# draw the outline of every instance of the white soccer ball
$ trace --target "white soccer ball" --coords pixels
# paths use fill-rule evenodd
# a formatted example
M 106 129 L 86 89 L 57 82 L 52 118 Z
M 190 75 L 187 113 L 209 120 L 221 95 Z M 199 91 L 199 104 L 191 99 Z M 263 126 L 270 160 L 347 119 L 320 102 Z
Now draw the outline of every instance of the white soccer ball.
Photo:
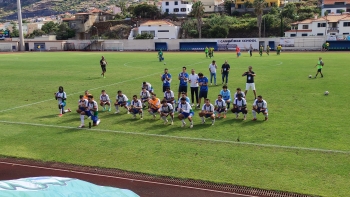
M 330 93 L 327 91 L 325 91 L 324 95 L 328 95 Z
M 312 75 L 309 75 L 308 78 L 312 78 Z

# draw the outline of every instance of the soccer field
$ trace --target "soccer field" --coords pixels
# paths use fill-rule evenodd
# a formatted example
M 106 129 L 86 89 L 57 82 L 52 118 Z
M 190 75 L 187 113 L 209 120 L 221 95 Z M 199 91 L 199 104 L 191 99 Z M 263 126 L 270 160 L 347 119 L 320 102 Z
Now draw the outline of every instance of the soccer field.
M 253 92 L 249 91 L 247 96 L 248 110 L 247 120 L 237 119 L 230 111 L 225 119 L 217 119 L 215 125 L 211 126 L 208 121 L 203 126 L 198 115 L 199 110 L 195 110 L 194 127 L 181 128 L 181 120 L 175 119 L 174 125 L 164 125 L 162 120 L 152 120 L 152 116 L 146 113 L 143 120 L 133 118 L 120 108 L 121 113 L 116 114 L 113 106 L 111 112 L 99 110 L 100 125 L 91 129 L 78 129 L 80 118 L 76 112 L 79 95 L 88 89 L 97 101 L 102 89 L 106 90 L 113 102 L 119 89 L 131 99 L 133 94 L 140 95 L 142 81 L 150 82 L 154 88 L 158 98 L 162 98 L 162 84 L 160 77 L 166 67 L 173 76 L 172 89 L 176 96 L 179 82 L 177 76 L 185 65 L 189 73 L 192 68 L 210 78 L 208 67 L 211 62 L 203 53 L 178 53 L 164 52 L 165 64 L 159 63 L 155 52 L 119 52 L 113 53 L 85 52 L 60 52 L 50 53 L 40 52 L 36 53 L 14 53 L 0 54 L 1 59 L 0 70 L 2 76 L 0 111 L 0 155 L 41 160 L 120 169 L 129 171 L 182 178 L 198 179 L 220 183 L 228 183 L 260 188 L 334 197 L 348 196 L 350 192 L 350 136 L 348 124 L 346 120 L 349 106 L 347 85 L 350 81 L 348 64 L 350 57 L 348 53 L 326 53 L 318 52 L 282 53 L 279 57 L 274 53 L 261 57 L 256 53 L 251 57 L 245 52 L 240 58 L 236 58 L 235 53 L 222 52 L 214 54 L 219 68 L 227 59 L 231 67 L 228 85 L 232 97 L 237 87 L 245 88 L 246 78 L 241 75 L 251 65 L 256 74 L 255 83 L 258 95 L 262 95 L 268 104 L 269 120 L 263 122 L 263 115 L 258 115 L 258 121 L 252 122 L 251 107 L 254 99 Z M 59 86 L 63 86 L 68 96 L 67 107 L 73 111 L 58 118 L 57 102 L 53 97 Z M 316 70 L 315 66 L 320 55 L 325 63 L 323 70 L 324 78 L 310 79 L 309 75 L 315 75 Z M 218 86 L 209 86 L 209 98 L 214 102 L 221 89 L 221 75 L 217 75 Z M 106 78 L 102 78 L 99 64 L 100 56 L 104 55 L 108 62 Z M 325 96 L 324 91 L 329 91 L 329 95 Z

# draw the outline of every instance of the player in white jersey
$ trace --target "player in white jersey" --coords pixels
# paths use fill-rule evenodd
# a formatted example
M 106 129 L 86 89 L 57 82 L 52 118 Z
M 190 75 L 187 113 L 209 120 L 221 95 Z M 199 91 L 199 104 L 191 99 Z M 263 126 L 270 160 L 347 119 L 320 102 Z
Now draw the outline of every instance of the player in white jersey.
M 60 86 L 58 90 L 58 92 L 54 93 L 55 97 L 55 98 L 58 102 L 59 114 L 59 116 L 63 116 L 61 115 L 67 112 L 71 112 L 72 111 L 68 108 L 67 110 L 64 110 L 64 108 L 66 105 L 66 99 L 67 97 L 62 86 Z
M 79 97 L 80 99 L 78 101 L 78 109 L 76 110 L 78 114 L 79 112 L 79 114 L 84 111 L 85 111 L 85 109 L 88 105 L 88 100 L 84 98 L 84 95 L 80 95 Z
M 126 95 L 122 94 L 122 91 L 119 90 L 117 95 L 116 98 L 115 106 L 116 110 L 115 114 L 117 114 L 121 111 L 119 111 L 119 107 L 123 107 L 127 109 L 127 114 L 131 113 L 129 112 L 128 103 L 128 97 L 127 99 Z
M 238 87 L 236 90 L 235 95 L 234 93 L 234 98 L 238 98 L 238 94 L 240 94 L 242 98 L 245 98 L 245 96 L 244 92 L 241 91 L 241 88 Z
M 134 95 L 133 98 L 132 102 L 131 100 L 131 104 L 129 110 L 129 111 L 133 116 L 134 119 L 136 119 L 136 115 L 139 114 L 141 115 L 140 119 L 143 119 L 143 112 L 142 107 L 143 109 L 141 101 L 137 99 L 137 95 Z
M 186 92 L 182 92 L 181 95 L 181 96 L 178 100 L 176 108 L 176 112 L 179 105 L 181 102 L 181 98 L 185 98 L 186 99 L 186 103 L 187 101 L 190 105 L 191 104 L 190 101 L 191 100 L 187 97 Z M 194 106 L 192 105 L 191 105 L 192 107 Z
M 160 111 L 160 115 L 163 120 L 164 120 L 164 121 L 165 126 L 168 122 L 167 117 L 169 114 L 171 118 L 171 125 L 173 125 L 174 118 L 174 114 L 173 112 L 174 110 L 173 105 L 172 105 L 169 103 L 164 99 L 165 100 L 162 100 L 161 104 L 162 104 L 159 111 Z
M 153 95 L 154 94 L 154 90 L 150 83 L 146 82 L 143 82 L 142 87 L 143 88 L 145 88 L 149 93 Z
M 146 103 L 148 103 L 148 101 L 151 97 L 151 95 L 149 91 L 144 87 L 142 87 L 142 91 L 140 93 L 140 99 L 143 105 L 143 108 L 146 107 Z
M 78 127 L 81 128 L 85 127 L 84 122 L 84 117 L 85 115 L 89 117 L 91 117 L 91 119 L 93 122 L 93 126 L 97 126 L 100 122 L 100 119 L 98 119 L 98 105 L 96 101 L 94 100 L 93 95 L 89 95 L 88 98 L 88 106 L 85 107 L 85 110 L 80 113 L 81 125 Z
M 202 124 L 206 123 L 205 122 L 205 118 L 209 118 L 209 116 L 212 120 L 212 125 L 214 125 L 215 121 L 214 106 L 210 103 L 210 99 L 205 99 L 205 103 L 202 107 L 202 111 L 199 113 L 199 117 L 200 116 L 202 120 Z
M 267 102 L 264 100 L 263 99 L 261 95 L 259 95 L 256 100 L 255 100 L 253 104 L 253 108 L 252 112 L 254 117 L 253 120 L 254 121 L 256 121 L 257 120 L 256 115 L 256 113 L 260 113 L 261 111 L 265 117 L 265 121 L 269 120 L 268 119 L 268 115 Z
M 233 107 L 232 112 L 236 114 L 236 119 L 238 119 L 239 115 L 237 115 L 241 112 L 243 113 L 244 117 L 243 121 L 244 120 L 246 120 L 247 110 L 246 108 L 247 106 L 246 100 L 243 98 L 241 94 L 238 94 L 234 101 L 234 109 Z
M 103 112 L 104 111 L 106 110 L 105 105 L 108 105 L 109 106 L 108 111 L 111 111 L 111 106 L 110 99 L 108 93 L 107 95 L 105 90 L 103 90 L 101 91 L 100 100 L 100 104 L 103 108 Z
M 226 103 L 222 98 L 222 95 L 219 94 L 218 97 L 219 98 L 215 100 L 215 113 L 216 113 L 218 118 L 222 117 L 221 116 L 221 112 L 222 113 L 224 114 L 223 117 L 223 118 L 227 118 L 226 117 L 227 110 Z
M 186 125 L 185 120 L 187 117 L 190 122 L 190 128 L 193 128 L 193 121 L 192 117 L 194 116 L 194 113 L 191 106 L 187 101 L 186 103 L 186 98 L 181 98 L 181 101 L 178 107 L 178 111 L 180 114 L 179 113 L 178 117 L 182 122 L 182 127 L 184 127 Z
M 167 102 L 168 103 L 172 105 L 174 110 L 175 106 L 174 94 L 172 90 L 170 90 L 170 87 L 166 87 L 166 91 L 164 93 L 164 98 Z

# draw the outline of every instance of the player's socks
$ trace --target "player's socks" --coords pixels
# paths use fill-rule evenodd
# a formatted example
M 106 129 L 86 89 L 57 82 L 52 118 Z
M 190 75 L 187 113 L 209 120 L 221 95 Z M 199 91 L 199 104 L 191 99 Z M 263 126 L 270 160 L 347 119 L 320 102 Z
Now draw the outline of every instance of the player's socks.
M 110 105 L 108 111 L 111 111 L 111 107 Z
M 256 118 L 256 111 L 254 110 L 252 110 L 252 113 L 255 120 Z
M 215 121 L 215 119 L 212 120 L 212 125 L 214 125 Z
M 166 121 L 166 117 L 164 116 L 160 117 L 165 121 Z
M 230 103 L 227 103 L 228 109 L 230 108 Z
M 182 121 L 182 124 L 185 124 L 185 120 L 184 119 L 180 121 Z
M 81 125 L 84 125 L 84 121 L 85 115 L 80 115 L 81 123 Z
M 205 121 L 204 117 L 201 117 L 202 122 L 204 125 Z

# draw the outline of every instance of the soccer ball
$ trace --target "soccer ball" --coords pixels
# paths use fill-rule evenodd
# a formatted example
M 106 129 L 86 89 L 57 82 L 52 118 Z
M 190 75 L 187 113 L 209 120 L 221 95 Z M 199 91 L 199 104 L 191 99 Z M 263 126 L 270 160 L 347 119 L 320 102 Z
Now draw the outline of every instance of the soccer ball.
M 312 78 L 312 75 L 309 75 L 308 78 Z
M 327 91 L 325 91 L 324 95 L 328 95 L 330 93 Z

